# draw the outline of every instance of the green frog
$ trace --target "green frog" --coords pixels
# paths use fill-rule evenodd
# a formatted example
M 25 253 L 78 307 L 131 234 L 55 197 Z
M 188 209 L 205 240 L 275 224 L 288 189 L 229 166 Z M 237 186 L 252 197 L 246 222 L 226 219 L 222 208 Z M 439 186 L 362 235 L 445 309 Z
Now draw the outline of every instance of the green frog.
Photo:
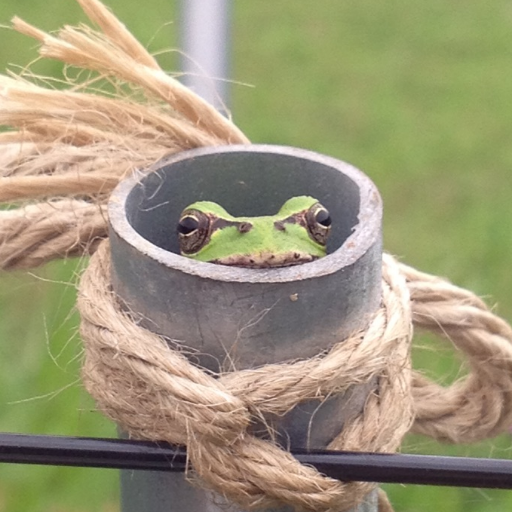
M 297 196 L 286 201 L 276 215 L 256 217 L 234 217 L 218 204 L 208 201 L 201 201 L 191 204 L 182 212 L 177 228 L 182 255 L 199 261 L 250 268 L 284 267 L 309 262 L 326 255 L 326 244 L 331 228 L 331 219 L 328 210 L 314 198 L 309 196 Z

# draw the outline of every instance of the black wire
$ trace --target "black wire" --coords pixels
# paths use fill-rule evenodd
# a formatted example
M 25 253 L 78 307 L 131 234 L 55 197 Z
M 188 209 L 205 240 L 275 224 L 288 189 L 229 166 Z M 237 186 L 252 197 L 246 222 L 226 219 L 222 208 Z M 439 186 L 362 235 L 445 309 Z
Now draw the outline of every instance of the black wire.
M 301 462 L 315 467 L 324 474 L 340 480 L 451 486 L 512 489 L 512 460 L 429 456 L 417 455 L 314 451 L 316 452 L 296 451 L 292 454 Z M 11 463 L 71 466 L 181 472 L 185 470 L 187 462 L 185 450 L 167 444 L 125 440 L 12 434 L 0 434 L 0 462 Z

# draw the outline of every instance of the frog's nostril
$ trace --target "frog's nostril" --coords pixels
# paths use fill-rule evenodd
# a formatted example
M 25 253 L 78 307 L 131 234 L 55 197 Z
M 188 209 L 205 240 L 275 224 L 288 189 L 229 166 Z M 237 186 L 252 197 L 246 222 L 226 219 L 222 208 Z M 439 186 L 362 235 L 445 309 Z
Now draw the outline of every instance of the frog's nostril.
M 253 225 L 249 222 L 239 222 L 237 226 L 239 232 L 242 233 L 246 233 L 250 231 L 252 229 Z

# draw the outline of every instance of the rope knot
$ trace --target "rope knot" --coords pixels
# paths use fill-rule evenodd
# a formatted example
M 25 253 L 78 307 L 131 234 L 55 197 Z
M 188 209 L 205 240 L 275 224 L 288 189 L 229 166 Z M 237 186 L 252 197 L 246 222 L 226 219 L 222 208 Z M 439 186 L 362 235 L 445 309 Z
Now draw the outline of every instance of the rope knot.
M 396 262 L 390 255 L 383 255 L 382 304 L 364 331 L 342 340 L 326 353 L 309 359 L 226 373 L 215 378 L 189 363 L 182 354 L 170 348 L 163 338 L 142 328 L 121 308 L 110 288 L 110 264 L 108 243 L 103 241 L 82 277 L 78 305 L 82 318 L 81 331 L 85 347 L 83 378 L 86 387 L 96 400 L 99 408 L 133 437 L 186 445 L 192 467 L 202 483 L 243 507 L 251 509 L 286 503 L 305 510 L 337 512 L 353 507 L 372 489 L 372 483 L 340 482 L 320 475 L 315 469 L 303 466 L 274 442 L 256 437 L 250 433 L 250 425 L 271 415 L 284 415 L 302 401 L 328 398 L 345 391 L 352 385 L 374 382 L 376 387 L 369 395 L 362 413 L 346 423 L 329 447 L 336 450 L 390 452 L 397 450 L 405 433 L 411 429 L 439 439 L 457 442 L 475 441 L 503 431 L 512 423 L 512 328 L 488 311 L 484 303 L 470 292 Z M 451 342 L 468 357 L 471 372 L 463 379 L 445 389 L 411 370 L 410 354 L 413 321 L 416 326 L 432 330 Z
M 86 350 L 83 377 L 87 389 L 95 398 L 101 410 L 134 437 L 186 445 L 192 466 L 203 483 L 244 507 L 255 508 L 285 502 L 306 510 L 338 511 L 351 507 L 373 487 L 369 483 L 342 483 L 319 474 L 316 470 L 303 466 L 274 442 L 258 438 L 250 433 L 249 426 L 273 415 L 282 416 L 302 402 L 315 399 L 325 400 L 355 385 L 374 382 L 375 388 L 368 398 L 363 414 L 348 422 L 329 448 L 368 451 L 395 451 L 412 423 L 412 403 L 409 349 L 412 332 L 409 291 L 396 263 L 391 257 L 385 256 L 382 290 L 382 303 L 366 330 L 341 341 L 324 354 L 291 363 L 270 364 L 259 368 L 224 373 L 216 379 L 194 366 L 158 336 L 140 327 L 119 305 L 110 288 L 110 264 L 108 244 L 103 243 L 93 257 L 82 279 L 78 304 L 82 317 L 81 331 Z

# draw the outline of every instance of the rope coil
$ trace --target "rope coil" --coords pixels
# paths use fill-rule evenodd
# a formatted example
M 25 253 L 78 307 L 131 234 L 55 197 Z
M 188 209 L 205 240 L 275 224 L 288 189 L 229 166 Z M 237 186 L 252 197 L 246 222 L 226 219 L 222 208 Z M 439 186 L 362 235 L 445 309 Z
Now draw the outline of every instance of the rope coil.
M 338 511 L 354 507 L 372 487 L 363 483 L 341 483 L 321 476 L 310 468 L 303 468 L 288 454 L 272 443 L 251 436 L 247 431 L 251 422 L 269 414 L 283 414 L 301 402 L 312 398 L 326 399 L 351 387 L 378 378 L 378 390 L 369 396 L 363 414 L 348 423 L 329 447 L 336 450 L 390 452 L 398 448 L 404 434 L 411 429 L 440 440 L 461 443 L 474 442 L 502 432 L 512 423 L 512 328 L 488 311 L 484 303 L 470 292 L 396 262 L 389 254 L 383 258 L 382 304 L 365 331 L 341 341 L 326 354 L 307 360 L 286 364 L 270 364 L 260 368 L 226 373 L 214 379 L 189 363 L 185 357 L 169 348 L 164 340 L 140 327 L 122 310 L 109 286 L 110 263 L 107 243 L 102 243 L 82 278 L 78 306 L 82 316 L 81 332 L 85 347 L 84 384 L 96 401 L 101 411 L 137 438 L 186 444 L 192 466 L 204 483 L 238 504 L 249 509 L 272 506 L 284 502 L 305 510 Z M 442 334 L 467 356 L 472 371 L 466 377 L 446 389 L 415 372 L 411 373 L 409 356 L 413 322 L 417 326 Z
M 259 368 L 225 373 L 215 379 L 189 363 L 181 354 L 172 350 L 162 338 L 140 327 L 120 307 L 110 287 L 110 263 L 107 243 L 103 243 L 92 259 L 82 278 L 78 305 L 81 315 L 81 332 L 85 349 L 83 383 L 95 399 L 100 410 L 134 437 L 186 445 L 192 466 L 203 482 L 240 506 L 252 509 L 287 503 L 301 509 L 331 512 L 348 509 L 363 499 L 373 485 L 365 483 L 343 483 L 320 475 L 316 470 L 302 466 L 291 455 L 272 443 L 252 436 L 248 431 L 251 422 L 270 414 L 283 414 L 301 402 L 315 398 L 325 400 L 355 384 L 366 382 L 377 376 L 378 389 L 369 396 L 363 415 L 345 426 L 329 447 L 335 449 L 391 452 L 397 449 L 405 433 L 409 430 L 413 415 L 409 353 L 411 326 L 408 290 L 394 259 L 385 256 L 382 304 L 367 330 L 339 343 L 324 355 L 293 363 L 271 364 Z

